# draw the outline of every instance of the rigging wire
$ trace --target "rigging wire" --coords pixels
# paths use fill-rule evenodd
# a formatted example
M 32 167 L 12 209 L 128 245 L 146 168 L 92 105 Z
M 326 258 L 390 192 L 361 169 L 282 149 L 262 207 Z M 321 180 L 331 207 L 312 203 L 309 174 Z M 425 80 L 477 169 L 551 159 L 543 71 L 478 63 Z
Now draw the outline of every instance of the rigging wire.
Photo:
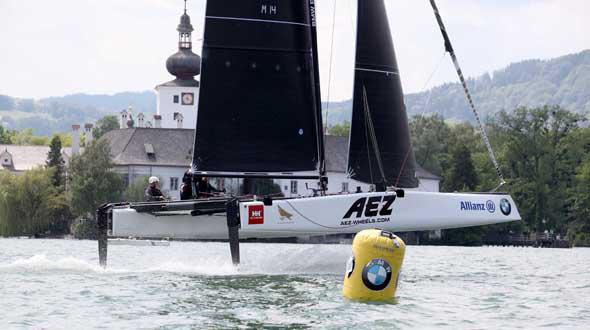
M 438 71 L 444 58 L 446 54 L 446 50 L 440 58 L 437 63 L 434 69 L 426 81 L 422 89 L 422 90 L 426 90 L 432 79 Z M 394 186 L 397 187 L 401 178 L 401 176 L 406 165 L 407 160 L 412 152 L 411 147 L 406 153 L 399 172 Z M 420 117 L 423 117 L 427 109 L 430 102 L 433 91 L 433 89 L 430 89 L 427 99 L 424 105 L 422 113 L 421 112 Z
M 328 127 L 328 120 L 330 104 L 330 95 L 332 76 L 332 70 L 334 51 L 334 35 L 335 29 L 336 15 L 337 1 L 335 0 L 334 1 L 333 19 L 332 24 L 331 41 L 330 60 L 329 64 L 328 85 L 327 95 L 326 114 L 325 119 L 324 130 L 323 134 L 326 134 Z
M 372 164 L 370 150 L 371 150 L 369 144 L 370 139 L 369 138 L 368 126 L 367 122 L 369 119 L 367 114 L 365 110 L 363 113 L 365 120 L 364 126 L 365 128 L 365 138 L 367 154 L 367 157 L 369 165 L 369 171 L 371 184 L 375 184 L 374 180 L 372 168 Z M 363 88 L 364 90 L 364 85 Z
M 374 127 L 369 107 L 366 90 L 365 86 L 363 84 L 363 102 L 365 113 L 365 128 L 370 134 L 371 141 L 373 146 L 373 149 L 377 163 L 381 176 L 382 182 L 386 184 L 386 178 L 382 161 L 381 155 L 378 144 Z M 369 155 L 369 165 L 370 163 L 370 153 Z M 371 180 L 373 181 L 372 173 L 371 175 Z
M 438 60 L 437 64 L 424 85 L 422 89 L 422 91 L 426 90 L 430 82 L 435 75 L 438 71 L 442 63 L 442 61 L 446 55 L 446 51 L 443 51 L 443 53 L 439 60 Z M 424 105 L 422 113 L 420 115 L 422 118 L 425 114 L 427 109 L 430 103 L 434 88 L 433 90 L 432 87 L 429 91 L 428 96 Z
M 470 107 L 476 119 L 483 140 L 488 152 L 490 158 L 495 168 L 500 181 L 500 185 L 494 189 L 497 190 L 506 183 L 488 138 L 487 134 L 479 116 L 479 114 L 475 107 L 472 97 L 467 86 L 467 84 L 459 64 L 445 27 L 438 9 L 434 0 L 430 0 L 430 3 L 433 9 L 434 13 L 445 43 L 445 49 L 450 55 L 456 71 L 459 77 Z

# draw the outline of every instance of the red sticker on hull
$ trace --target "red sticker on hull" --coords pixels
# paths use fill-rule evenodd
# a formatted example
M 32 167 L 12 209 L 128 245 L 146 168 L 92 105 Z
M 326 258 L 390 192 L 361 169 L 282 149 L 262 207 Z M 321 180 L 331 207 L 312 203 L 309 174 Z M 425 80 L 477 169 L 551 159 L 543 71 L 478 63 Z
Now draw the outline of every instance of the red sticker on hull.
M 264 206 L 262 205 L 252 205 L 248 207 L 248 225 L 263 224 L 264 222 Z

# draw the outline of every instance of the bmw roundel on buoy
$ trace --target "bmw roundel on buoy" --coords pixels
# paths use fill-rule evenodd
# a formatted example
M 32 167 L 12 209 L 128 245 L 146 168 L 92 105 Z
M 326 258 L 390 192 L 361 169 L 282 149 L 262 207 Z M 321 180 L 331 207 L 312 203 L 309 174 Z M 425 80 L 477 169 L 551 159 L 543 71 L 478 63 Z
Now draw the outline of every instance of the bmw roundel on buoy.
M 392 274 L 392 268 L 386 260 L 382 259 L 373 259 L 363 268 L 362 275 L 362 279 L 365 286 L 370 289 L 376 291 L 382 290 L 387 287 L 391 280 Z
M 395 297 L 395 293 L 398 286 L 400 273 L 405 253 L 405 243 L 393 233 L 384 230 L 376 229 L 367 229 L 359 232 L 355 237 L 352 244 L 352 254 L 347 263 L 342 292 L 343 296 L 349 299 L 365 301 L 389 301 Z

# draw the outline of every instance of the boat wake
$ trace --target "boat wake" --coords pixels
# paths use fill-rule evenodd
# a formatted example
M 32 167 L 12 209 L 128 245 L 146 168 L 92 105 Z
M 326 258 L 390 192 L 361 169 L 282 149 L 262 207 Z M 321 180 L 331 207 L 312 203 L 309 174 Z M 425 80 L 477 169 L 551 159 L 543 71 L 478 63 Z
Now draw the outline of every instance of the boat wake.
M 74 272 L 100 272 L 111 271 L 109 270 L 104 270 L 97 264 L 84 260 L 73 257 L 67 257 L 54 260 L 50 259 L 45 255 L 41 254 L 26 258 L 18 259 L 5 264 L 0 264 L 0 273 L 17 272 L 25 271 L 29 273 L 38 273 L 55 271 Z
M 166 261 L 144 271 L 148 272 L 165 272 L 193 274 L 211 276 L 271 275 L 342 274 L 345 267 L 346 261 L 350 254 L 350 246 L 310 245 L 300 245 L 248 244 L 242 246 L 242 263 L 237 267 L 233 265 L 226 246 L 222 254 L 200 255 L 194 257 L 194 262 L 183 260 Z
M 72 256 L 57 258 L 41 254 L 9 261 L 0 262 L 0 273 L 53 273 L 112 274 L 173 273 L 191 275 L 214 276 L 284 275 L 343 274 L 346 261 L 350 254 L 350 246 L 337 245 L 253 244 L 243 244 L 242 249 L 242 263 L 238 268 L 233 265 L 226 245 L 211 243 L 199 246 L 199 249 L 193 249 L 184 243 L 180 243 L 171 250 L 165 247 L 158 247 L 142 251 L 145 253 L 135 254 L 143 248 L 132 247 L 113 249 L 111 261 L 106 269 L 101 268 L 95 258 L 87 259 Z M 183 253 L 177 252 L 184 249 Z

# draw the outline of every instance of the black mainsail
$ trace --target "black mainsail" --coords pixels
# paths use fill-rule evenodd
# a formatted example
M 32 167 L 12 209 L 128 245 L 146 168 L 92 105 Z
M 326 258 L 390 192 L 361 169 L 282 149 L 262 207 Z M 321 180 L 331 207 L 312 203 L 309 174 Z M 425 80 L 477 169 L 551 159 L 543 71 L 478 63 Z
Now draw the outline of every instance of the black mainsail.
M 402 88 L 386 11 L 383 0 L 358 0 L 358 13 L 355 70 L 352 122 L 351 127 L 348 165 L 350 177 L 355 180 L 375 184 L 381 187 L 392 185 L 402 188 L 412 188 L 418 185 L 415 175 L 415 159 L 410 139 L 409 129 Z
M 322 137 L 318 122 L 318 105 L 315 72 L 318 68 L 313 59 L 310 4 L 306 1 L 278 0 L 256 1 L 230 0 L 207 1 L 202 62 L 201 84 L 192 168 L 195 174 L 200 175 L 233 177 L 264 176 L 297 176 L 295 172 L 310 171 L 319 172 L 323 155 L 320 146 Z

